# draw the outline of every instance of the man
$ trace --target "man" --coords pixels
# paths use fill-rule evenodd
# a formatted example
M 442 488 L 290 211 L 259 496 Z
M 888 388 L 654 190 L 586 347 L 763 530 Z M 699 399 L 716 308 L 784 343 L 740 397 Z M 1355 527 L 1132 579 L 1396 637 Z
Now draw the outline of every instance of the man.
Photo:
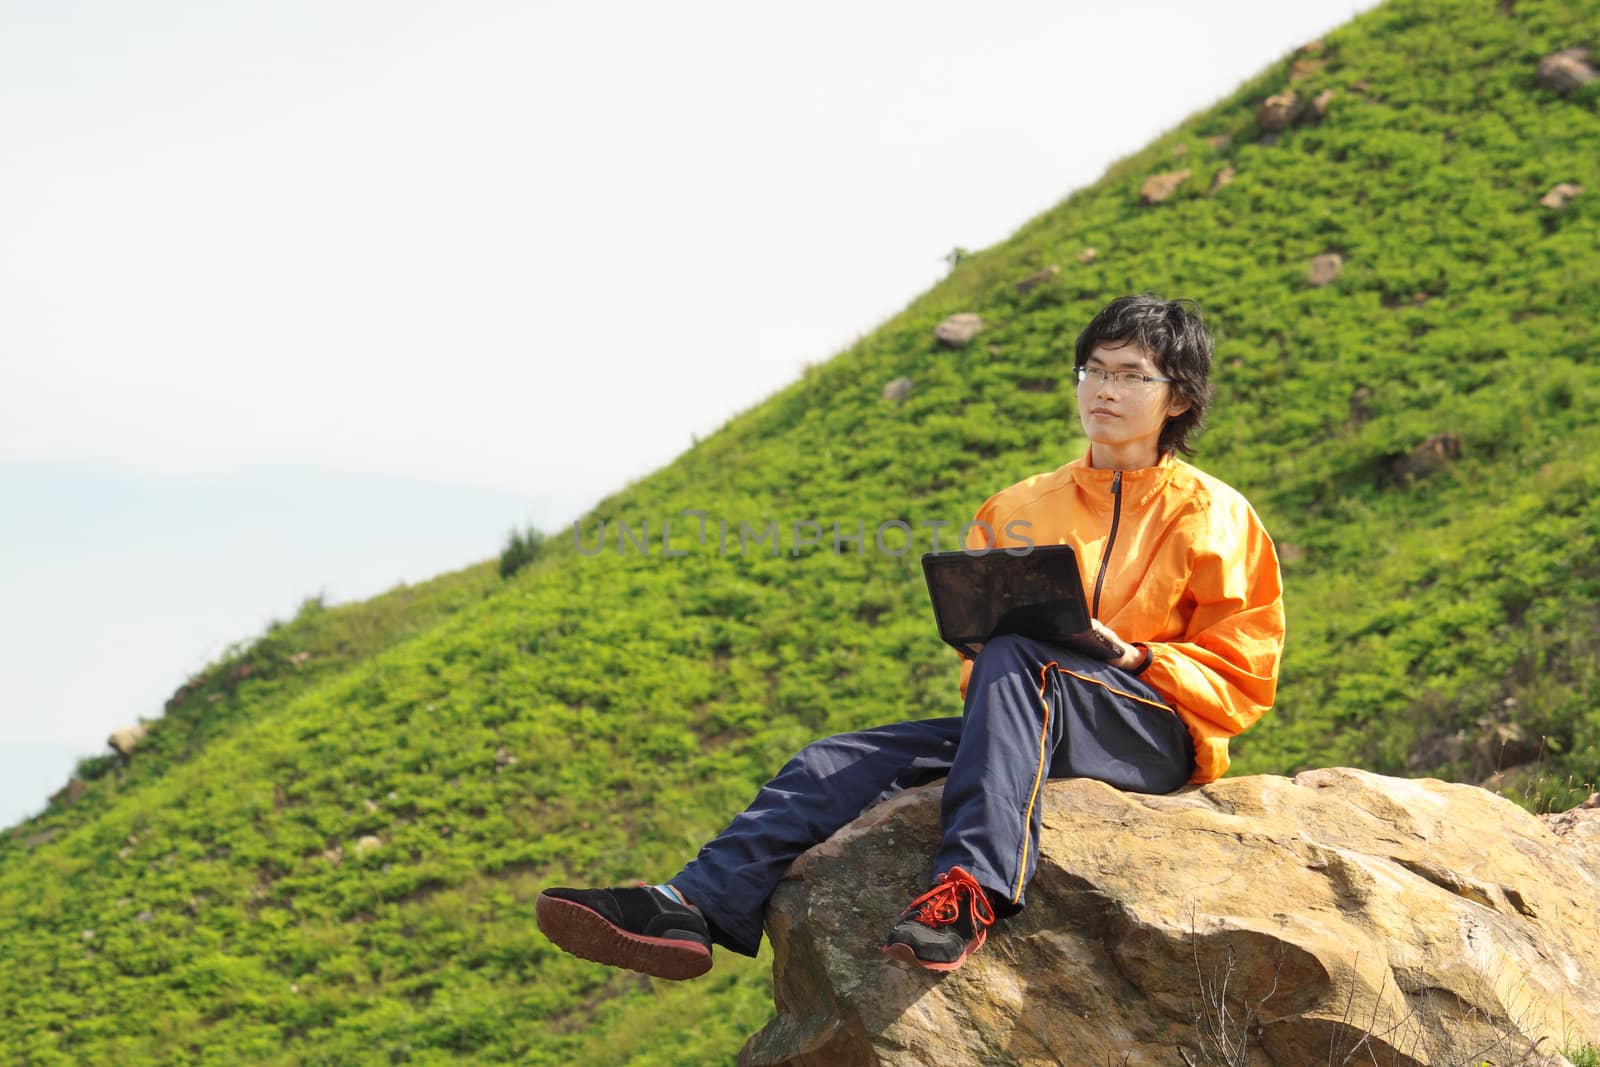
M 1190 303 L 1143 294 L 1112 300 L 1077 337 L 1074 356 L 1079 417 L 1090 445 L 1087 456 L 998 492 L 980 507 L 968 538 L 969 549 L 1059 543 L 1074 545 L 1095 623 L 1121 652 L 1108 662 L 1017 636 L 995 638 L 962 665 L 963 716 L 910 722 L 828 737 L 807 746 L 679 874 L 663 885 L 591 890 L 551 888 L 537 899 L 538 924 L 556 945 L 585 958 L 680 980 L 709 970 L 712 941 L 753 957 L 760 945 L 764 904 L 791 860 L 882 799 L 943 774 L 942 843 L 934 859 L 932 887 L 905 908 L 882 946 L 888 956 L 935 971 L 953 970 L 983 943 L 994 920 L 1019 910 L 1037 862 L 1043 782 L 1048 778 L 1090 776 L 1129 791 L 1164 793 L 1220 777 L 1228 767 L 1227 739 L 1253 724 L 1272 704 L 1285 632 L 1280 577 L 1273 545 L 1252 508 L 1238 492 L 1180 460 L 1209 405 L 1212 340 Z

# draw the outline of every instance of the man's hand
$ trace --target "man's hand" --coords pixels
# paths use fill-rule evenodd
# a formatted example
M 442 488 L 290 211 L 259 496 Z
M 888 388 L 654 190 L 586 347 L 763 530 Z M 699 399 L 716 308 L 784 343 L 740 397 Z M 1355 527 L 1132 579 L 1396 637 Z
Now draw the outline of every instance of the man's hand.
M 1111 641 L 1122 652 L 1119 656 L 1108 661 L 1112 665 L 1125 670 L 1130 670 L 1138 666 L 1143 658 L 1143 653 L 1123 640 L 1113 630 L 1098 619 L 1091 619 L 1092 627 L 1097 633 Z

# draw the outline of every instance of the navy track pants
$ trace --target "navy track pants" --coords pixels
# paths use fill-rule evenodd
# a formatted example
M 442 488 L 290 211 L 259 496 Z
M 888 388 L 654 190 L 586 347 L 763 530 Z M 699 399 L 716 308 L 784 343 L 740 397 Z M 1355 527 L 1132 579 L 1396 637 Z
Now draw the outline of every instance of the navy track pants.
M 827 737 L 806 746 L 759 792 L 753 801 L 670 882 L 704 913 L 715 942 L 752 957 L 760 946 L 764 905 L 792 860 L 858 816 L 864 809 L 905 789 L 948 775 L 942 799 L 942 843 L 932 865 L 934 875 L 962 865 L 995 897 L 1000 915 L 1019 909 L 1037 864 L 1044 779 L 1087 776 L 1131 792 L 1169 793 L 1185 785 L 1194 770 L 1194 748 L 1186 726 L 1156 692 L 1129 673 L 1066 648 L 1005 635 L 988 643 L 975 659 L 962 716 L 904 722 Z

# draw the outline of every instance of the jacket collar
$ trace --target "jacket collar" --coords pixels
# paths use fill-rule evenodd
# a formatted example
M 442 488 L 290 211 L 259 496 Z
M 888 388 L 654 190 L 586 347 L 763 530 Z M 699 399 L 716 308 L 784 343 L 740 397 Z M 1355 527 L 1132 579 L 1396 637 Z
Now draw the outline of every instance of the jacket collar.
M 1177 471 L 1177 460 L 1172 452 L 1164 452 L 1154 467 L 1122 470 L 1123 507 L 1141 507 L 1152 499 Z M 1112 497 L 1112 483 L 1117 470 L 1108 468 L 1095 468 L 1090 465 L 1090 452 L 1086 450 L 1082 457 L 1067 464 L 1062 468 L 1091 499 L 1105 502 L 1109 507 Z

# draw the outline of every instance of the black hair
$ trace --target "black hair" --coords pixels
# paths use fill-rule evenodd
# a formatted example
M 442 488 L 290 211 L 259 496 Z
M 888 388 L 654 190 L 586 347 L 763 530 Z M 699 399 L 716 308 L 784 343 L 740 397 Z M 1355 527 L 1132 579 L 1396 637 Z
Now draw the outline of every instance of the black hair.
M 1116 348 L 1134 340 L 1151 354 L 1162 376 L 1174 379 L 1171 387 L 1177 399 L 1187 400 L 1190 406 L 1181 414 L 1169 417 L 1163 426 L 1158 443 L 1158 451 L 1194 454 L 1189 437 L 1200 429 L 1213 392 L 1209 380 L 1214 342 L 1202 320 L 1198 304 L 1186 299 L 1167 301 L 1150 292 L 1119 297 L 1100 310 L 1078 336 L 1075 345 L 1074 372 L 1083 366 L 1098 345 Z

